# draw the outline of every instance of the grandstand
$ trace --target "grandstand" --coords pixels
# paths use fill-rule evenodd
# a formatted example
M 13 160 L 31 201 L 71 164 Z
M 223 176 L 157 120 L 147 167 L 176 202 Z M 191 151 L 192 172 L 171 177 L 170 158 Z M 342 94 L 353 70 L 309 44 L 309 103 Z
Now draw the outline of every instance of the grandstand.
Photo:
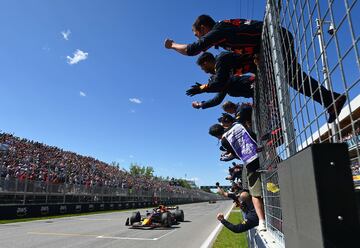
M 207 193 L 198 189 L 186 189 L 171 181 L 165 181 L 155 177 L 139 176 L 134 176 L 121 169 L 90 157 L 80 155 L 30 140 L 20 138 L 8 133 L 1 133 L 0 138 L 1 149 L 0 166 L 0 198 L 1 218 L 6 219 L 10 218 L 24 217 L 23 213 L 17 214 L 16 209 L 20 206 L 29 207 L 26 216 L 45 215 L 32 207 L 37 206 L 48 207 L 46 215 L 64 213 L 68 213 L 73 205 L 84 204 L 81 209 L 88 211 L 93 210 L 130 208 L 140 206 L 151 206 L 163 203 L 186 203 L 204 201 L 212 199 L 220 199 L 218 195 Z M 50 206 L 58 206 L 50 212 Z M 60 210 L 65 207 L 66 211 Z
M 349 155 L 353 176 L 354 184 L 356 189 L 360 189 L 360 184 L 359 157 L 360 125 L 360 94 L 347 105 L 343 109 L 339 116 L 339 120 L 336 122 L 340 130 L 339 134 L 342 138 L 342 141 L 347 143 L 349 151 Z M 324 124 L 317 132 L 313 134 L 305 141 L 297 147 L 297 150 L 301 150 L 307 147 L 309 144 L 313 143 L 330 142 L 333 135 L 331 130 L 328 125 Z M 353 118 L 356 121 L 352 121 Z M 354 130 L 354 132 L 351 131 Z

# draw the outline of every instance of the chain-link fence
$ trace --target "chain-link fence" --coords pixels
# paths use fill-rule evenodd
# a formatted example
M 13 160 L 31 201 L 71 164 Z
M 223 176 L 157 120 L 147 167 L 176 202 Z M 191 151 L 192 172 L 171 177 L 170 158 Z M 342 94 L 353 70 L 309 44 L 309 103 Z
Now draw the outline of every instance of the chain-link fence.
M 360 89 L 359 85 L 360 75 L 359 44 L 360 22 L 360 3 L 356 0 L 268 0 L 265 16 L 258 79 L 256 87 L 255 103 L 256 109 L 256 127 L 262 147 L 261 157 L 264 200 L 268 231 L 282 244 L 284 239 L 282 229 L 282 213 L 280 203 L 281 191 L 278 184 L 277 164 L 313 143 L 332 142 L 348 142 L 354 180 L 360 179 L 359 173 L 360 115 Z

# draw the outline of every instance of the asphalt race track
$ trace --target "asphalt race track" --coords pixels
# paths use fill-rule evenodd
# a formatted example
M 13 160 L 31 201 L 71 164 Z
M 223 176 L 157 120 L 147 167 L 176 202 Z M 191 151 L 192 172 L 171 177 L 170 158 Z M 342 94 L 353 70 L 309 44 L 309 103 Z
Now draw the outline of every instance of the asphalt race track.
M 129 248 L 134 247 L 160 248 L 171 247 L 187 248 L 194 247 L 199 248 L 207 239 L 219 223 L 216 219 L 216 214 L 219 212 L 227 213 L 231 207 L 233 201 L 221 201 L 214 204 L 204 203 L 181 205 L 179 208 L 184 210 L 186 221 L 169 229 L 167 228 L 147 230 L 131 229 L 124 225 L 126 218 L 130 216 L 132 211 L 97 214 L 84 216 L 64 218 L 0 225 L 0 248 L 15 248 L 19 247 L 32 248 L 67 248 L 72 247 L 80 248 L 125 247 Z M 141 209 L 141 214 L 145 211 Z

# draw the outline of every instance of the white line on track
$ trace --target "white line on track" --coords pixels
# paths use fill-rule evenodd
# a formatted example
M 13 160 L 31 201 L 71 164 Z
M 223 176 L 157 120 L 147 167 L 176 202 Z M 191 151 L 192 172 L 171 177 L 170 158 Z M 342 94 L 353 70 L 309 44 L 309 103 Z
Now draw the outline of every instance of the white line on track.
M 176 231 L 176 230 L 177 229 L 173 230 L 157 238 L 154 239 L 157 240 L 158 240 Z
M 79 218 L 76 220 L 82 220 L 97 221 L 112 221 L 115 219 L 98 219 L 94 218 L 96 219 L 92 218 Z
M 96 237 L 99 235 L 89 234 L 85 234 L 69 233 L 60 233 L 44 232 L 27 232 L 27 234 L 40 235 L 57 236 L 64 236 L 81 237 Z
M 220 222 L 218 225 L 208 237 L 201 246 L 200 248 L 208 248 L 211 243 L 219 231 L 222 226 L 222 225 Z M 233 203 L 230 208 L 224 217 L 226 219 L 227 219 L 230 213 L 233 208 Z
M 61 217 L 61 215 L 60 214 L 58 218 L 50 218 L 52 216 L 48 216 L 49 218 L 49 219 L 43 218 L 45 219 L 27 221 L 27 220 L 17 222 L 14 224 L 20 224 L 29 225 L 34 223 L 43 222 L 51 220 L 58 222 L 61 221 L 72 220 L 76 220 L 82 218 L 82 216 L 81 215 L 77 216 L 65 217 Z M 99 212 L 101 213 L 92 212 L 88 215 L 94 216 L 101 215 L 106 215 L 120 213 L 128 213 L 139 210 L 141 209 L 131 209 L 129 210 L 124 210 L 118 211 L 114 210 L 114 212 L 109 212 L 105 213 Z M 6 224 L 1 224 L 1 226 L 15 225 L 13 224 L 15 223 L 10 223 Z M 25 226 L 20 226 L 16 228 L 13 229 L 23 228 Z M 148 209 L 146 208 L 145 208 L 143 209 Z
M 60 236 L 79 237 L 90 237 L 102 239 L 106 239 L 125 240 L 135 240 L 154 241 L 158 239 L 159 238 L 143 238 L 125 237 L 119 237 L 107 236 L 91 234 L 85 234 L 67 233 L 60 233 L 42 232 L 28 232 L 28 234 L 42 235 L 55 236 Z
M 42 232 L 28 232 L 28 234 L 39 235 L 58 236 L 80 237 L 91 237 L 99 239 L 105 239 L 124 240 L 136 240 L 151 241 L 155 241 L 159 240 L 164 237 L 176 231 L 176 229 L 171 231 L 170 231 L 159 237 L 155 238 L 146 238 L 128 237 L 124 237 L 108 236 L 91 234 L 87 234 L 67 233 L 62 233 Z
M 104 236 L 98 236 L 95 238 L 104 239 L 108 239 L 123 240 L 135 240 L 150 241 L 155 241 L 158 239 L 156 238 L 141 238 L 125 237 L 120 237 Z

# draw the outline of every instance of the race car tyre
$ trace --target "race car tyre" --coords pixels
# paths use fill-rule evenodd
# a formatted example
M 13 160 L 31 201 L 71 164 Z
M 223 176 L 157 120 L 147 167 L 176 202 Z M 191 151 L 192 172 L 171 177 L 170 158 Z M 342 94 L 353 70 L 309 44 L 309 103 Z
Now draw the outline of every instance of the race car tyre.
M 130 224 L 132 225 L 137 222 L 140 222 L 141 220 L 141 216 L 139 211 L 137 212 L 133 212 L 131 217 L 130 218 Z
M 183 210 L 181 210 L 177 209 L 175 212 L 175 214 L 174 214 L 177 221 L 182 222 L 184 221 L 184 214 Z
M 170 212 L 164 212 L 163 214 L 162 212 L 161 218 L 161 222 L 164 226 L 169 227 L 171 227 L 172 223 L 171 216 Z

